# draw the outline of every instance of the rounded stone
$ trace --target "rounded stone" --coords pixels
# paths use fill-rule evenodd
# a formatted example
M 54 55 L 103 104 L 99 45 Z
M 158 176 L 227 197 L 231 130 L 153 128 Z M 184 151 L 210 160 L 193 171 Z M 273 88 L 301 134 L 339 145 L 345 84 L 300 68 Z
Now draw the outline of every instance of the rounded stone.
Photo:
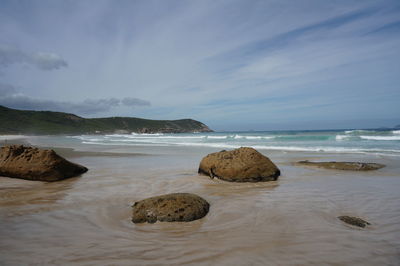
M 376 163 L 372 163 L 352 162 L 311 162 L 307 160 L 303 161 L 300 161 L 296 163 L 299 165 L 309 166 L 313 167 L 329 169 L 338 170 L 359 171 L 366 171 L 377 170 L 381 168 L 385 167 L 385 165 Z
M 280 174 L 280 171 L 277 167 L 271 160 L 254 149 L 249 147 L 243 147 L 230 151 L 225 151 L 225 150 L 218 152 L 209 154 L 201 160 L 198 171 L 199 174 L 203 174 L 211 177 L 212 178 L 216 177 L 225 181 L 238 182 L 249 182 L 272 181 L 277 180 Z
M 80 175 L 88 171 L 86 167 L 73 163 L 61 157 L 52 150 L 46 150 L 33 147 L 29 147 L 21 145 L 4 146 L 0 150 L 0 176 L 3 176 L 30 180 L 47 181 L 49 182 L 61 180 Z
M 366 225 L 370 225 L 370 223 L 362 219 L 357 217 L 347 216 L 340 216 L 337 218 L 344 222 L 351 225 L 364 228 Z
M 186 193 L 174 193 L 148 198 L 134 203 L 132 221 L 134 223 L 145 223 L 143 222 L 154 223 L 157 221 L 166 222 L 187 222 L 199 219 L 205 216 L 209 210 L 209 203 L 204 199 L 194 194 Z

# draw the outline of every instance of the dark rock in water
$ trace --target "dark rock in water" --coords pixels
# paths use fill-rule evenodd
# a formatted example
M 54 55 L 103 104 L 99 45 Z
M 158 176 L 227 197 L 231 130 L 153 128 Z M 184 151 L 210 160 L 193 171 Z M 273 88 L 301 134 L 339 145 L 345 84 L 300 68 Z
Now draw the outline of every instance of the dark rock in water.
M 376 170 L 384 167 L 386 166 L 382 164 L 372 163 L 350 162 L 312 162 L 305 160 L 307 161 L 300 161 L 295 164 L 309 166 L 313 166 L 328 169 L 344 170 L 359 171 L 365 171 Z
M 360 218 L 348 216 L 339 216 L 338 218 L 344 222 L 351 225 L 360 227 L 364 228 L 366 225 L 370 225 L 370 223 Z
M 75 176 L 85 173 L 88 169 L 80 165 L 70 162 L 56 154 L 53 150 L 44 150 L 32 147 L 28 147 L 21 145 L 14 145 L 10 146 L 1 147 L 0 154 L 0 176 L 4 176 L 29 180 L 48 181 L 56 181 Z
M 277 180 L 280 174 L 280 170 L 276 166 L 271 160 L 254 149 L 247 147 L 243 147 L 230 151 L 224 151 L 209 154 L 201 160 L 198 171 L 198 173 L 210 176 L 212 178 L 216 177 L 225 181 L 238 182 L 249 182 L 272 181 Z
M 209 210 L 209 203 L 202 198 L 194 194 L 186 193 L 173 193 L 145 199 L 134 203 L 133 210 L 132 222 L 137 223 L 145 223 L 143 222 L 154 223 L 157 221 L 166 222 L 187 222 L 199 219 L 205 216 Z

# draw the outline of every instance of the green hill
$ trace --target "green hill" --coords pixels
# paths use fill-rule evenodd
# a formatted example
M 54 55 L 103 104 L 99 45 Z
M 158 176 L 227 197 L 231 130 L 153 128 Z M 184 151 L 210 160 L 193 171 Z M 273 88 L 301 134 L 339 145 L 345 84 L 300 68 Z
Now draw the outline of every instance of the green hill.
M 173 133 L 196 132 L 207 132 L 211 131 L 206 125 L 198 121 L 190 119 L 172 120 L 153 120 L 130 117 L 91 118 L 83 118 L 73 114 L 59 112 L 45 111 L 30 111 L 18 110 L 0 106 L 0 134 L 27 134 L 40 135 L 44 134 L 48 135 L 57 134 L 93 134 L 116 133 L 129 133 L 133 132 L 140 133 Z

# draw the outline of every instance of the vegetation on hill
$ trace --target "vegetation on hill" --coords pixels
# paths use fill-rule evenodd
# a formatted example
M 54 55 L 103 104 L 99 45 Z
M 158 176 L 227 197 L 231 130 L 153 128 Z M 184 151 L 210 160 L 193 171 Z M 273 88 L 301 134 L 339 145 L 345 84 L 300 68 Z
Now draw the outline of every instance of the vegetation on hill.
M 45 111 L 30 111 L 18 110 L 0 106 L 0 134 L 32 134 L 36 135 L 49 134 L 93 134 L 116 133 L 129 133 L 133 132 L 140 133 L 172 133 L 195 132 L 206 132 L 211 131 L 206 125 L 198 121 L 190 119 L 172 120 L 153 120 L 130 117 L 91 118 L 83 118 L 73 114 L 59 112 Z

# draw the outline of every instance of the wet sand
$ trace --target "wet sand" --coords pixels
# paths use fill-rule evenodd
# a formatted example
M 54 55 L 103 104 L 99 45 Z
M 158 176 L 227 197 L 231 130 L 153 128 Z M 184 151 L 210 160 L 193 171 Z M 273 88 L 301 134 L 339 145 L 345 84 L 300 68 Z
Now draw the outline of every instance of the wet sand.
M 57 150 L 60 154 L 73 161 L 88 167 L 89 171 L 82 176 L 53 183 L 37 182 L 0 177 L 0 256 L 2 265 L 47 265 L 51 264 L 94 265 L 324 265 L 400 265 L 400 158 L 371 155 L 263 151 L 283 172 L 278 181 L 262 183 L 232 183 L 197 175 L 198 164 L 203 156 L 216 150 L 209 148 L 175 147 L 136 147 L 131 150 L 117 146 L 112 148 L 104 147 L 74 147 L 78 152 L 66 147 Z M 131 219 L 131 204 L 146 197 L 175 192 L 195 193 L 206 199 L 211 205 L 209 214 L 203 219 L 188 223 L 132 224 Z M 357 161 L 383 163 L 386 167 L 376 171 L 366 172 L 355 172 L 305 168 L 293 165 L 298 160 L 339 161 Z M 352 227 L 336 218 L 341 215 L 359 216 L 372 224 L 364 229 Z

